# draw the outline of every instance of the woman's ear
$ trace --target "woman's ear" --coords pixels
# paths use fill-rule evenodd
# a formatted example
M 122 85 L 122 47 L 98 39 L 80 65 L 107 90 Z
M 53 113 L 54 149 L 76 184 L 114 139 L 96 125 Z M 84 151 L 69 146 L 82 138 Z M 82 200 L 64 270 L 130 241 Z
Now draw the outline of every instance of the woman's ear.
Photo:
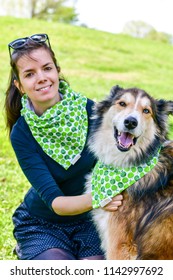
M 18 80 L 14 79 L 14 84 L 17 89 L 18 89 L 22 96 L 24 93 L 24 92 Z

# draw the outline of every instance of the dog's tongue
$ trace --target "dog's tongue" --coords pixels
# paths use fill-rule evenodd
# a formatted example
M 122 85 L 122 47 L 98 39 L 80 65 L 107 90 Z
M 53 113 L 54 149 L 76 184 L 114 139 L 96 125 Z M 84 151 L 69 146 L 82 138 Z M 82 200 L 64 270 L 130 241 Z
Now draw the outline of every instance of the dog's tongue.
M 130 134 L 125 132 L 122 132 L 120 136 L 118 137 L 119 143 L 120 144 L 125 147 L 129 147 L 129 146 L 133 145 L 133 135 Z

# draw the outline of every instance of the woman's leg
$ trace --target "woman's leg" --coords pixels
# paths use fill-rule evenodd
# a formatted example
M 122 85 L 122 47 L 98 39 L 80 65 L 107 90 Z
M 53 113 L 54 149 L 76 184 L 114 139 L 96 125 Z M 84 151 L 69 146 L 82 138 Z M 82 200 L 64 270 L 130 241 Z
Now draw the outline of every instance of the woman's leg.
M 32 259 L 33 260 L 75 260 L 76 258 L 71 254 L 65 250 L 57 248 L 53 248 L 49 249 L 43 252 Z

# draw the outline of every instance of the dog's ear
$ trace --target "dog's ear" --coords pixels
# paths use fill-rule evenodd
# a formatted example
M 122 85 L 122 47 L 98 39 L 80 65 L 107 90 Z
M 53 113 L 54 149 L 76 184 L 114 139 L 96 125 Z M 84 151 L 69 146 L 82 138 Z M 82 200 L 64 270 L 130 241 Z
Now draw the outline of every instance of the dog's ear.
M 118 92 L 121 90 L 123 90 L 123 88 L 120 88 L 119 85 L 117 85 L 112 87 L 109 95 L 105 100 L 101 101 L 96 104 L 95 105 L 94 109 L 95 115 L 96 117 L 96 115 L 100 117 L 101 116 L 111 107 L 113 99 L 117 93 Z
M 120 88 L 119 85 L 115 85 L 117 86 L 114 86 L 111 88 L 109 96 L 104 100 L 98 103 L 96 107 L 96 113 L 99 115 L 101 115 L 109 109 L 112 104 L 112 101 L 115 96 L 116 95 L 118 91 L 122 90 L 124 88 Z
M 168 101 L 162 99 L 158 100 L 157 101 L 157 106 L 158 112 L 162 113 L 161 112 L 167 115 L 171 115 L 169 114 L 173 115 L 173 101 Z
M 98 117 L 102 116 L 104 112 L 105 113 L 110 107 L 112 102 L 108 99 L 101 101 L 95 104 L 94 109 L 94 115 Z
M 111 88 L 110 95 L 111 98 L 115 96 L 116 95 L 118 91 L 119 91 L 124 89 L 119 86 L 119 85 L 115 85 L 117 86 L 114 86 Z
M 158 125 L 160 128 L 160 132 L 162 136 L 167 138 L 168 128 L 169 128 L 167 124 L 168 118 L 168 117 L 170 114 L 173 115 L 173 101 L 167 101 L 163 99 L 159 99 L 161 100 L 155 100 L 157 101 L 152 103 L 155 104 L 157 109 L 156 110 L 155 120 L 156 120 Z

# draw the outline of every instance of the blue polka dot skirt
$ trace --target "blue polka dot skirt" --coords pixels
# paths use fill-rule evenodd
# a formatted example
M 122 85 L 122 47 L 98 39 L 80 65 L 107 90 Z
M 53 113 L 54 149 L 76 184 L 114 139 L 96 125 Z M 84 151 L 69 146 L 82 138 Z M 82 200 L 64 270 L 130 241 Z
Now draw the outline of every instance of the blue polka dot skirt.
M 90 219 L 80 220 L 76 222 L 68 224 L 59 224 L 55 223 L 55 224 L 39 218 L 31 216 L 25 204 L 23 202 L 17 209 L 13 215 L 14 231 L 14 236 L 17 241 L 16 252 L 19 259 L 24 260 L 28 260 L 32 259 L 43 252 L 49 249 L 54 248 L 58 248 L 66 250 L 73 255 L 76 259 L 85 258 L 91 256 L 100 255 L 104 255 L 100 247 L 100 240 L 97 232 L 94 225 Z

